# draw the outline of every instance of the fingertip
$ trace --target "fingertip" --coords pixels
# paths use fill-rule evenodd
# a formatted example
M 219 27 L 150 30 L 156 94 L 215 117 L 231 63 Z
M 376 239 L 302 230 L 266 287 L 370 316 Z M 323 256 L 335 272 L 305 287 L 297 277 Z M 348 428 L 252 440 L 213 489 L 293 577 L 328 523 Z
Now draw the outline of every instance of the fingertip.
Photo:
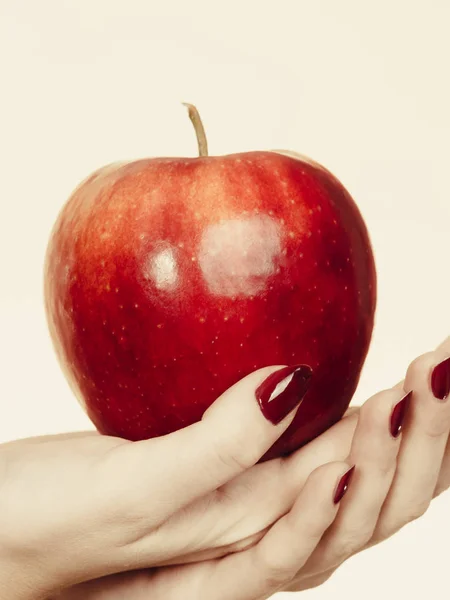
M 352 482 L 356 467 L 357 466 L 353 465 L 344 472 L 339 479 L 333 495 L 333 501 L 334 505 L 338 505 L 346 494 Z
M 382 466 L 384 471 L 390 472 L 400 449 L 399 439 L 402 429 L 408 418 L 411 395 L 406 395 L 404 390 L 399 388 L 390 388 L 374 395 L 362 406 L 360 416 L 352 442 L 351 457 L 360 464 Z
M 312 373 L 312 369 L 307 365 L 295 365 L 284 367 L 275 371 L 265 378 L 255 391 L 255 396 L 260 409 L 264 417 L 273 424 L 277 425 L 287 419 L 293 420 L 293 414 L 303 400 L 308 390 Z
M 347 476 L 347 488 L 348 488 L 356 466 L 346 461 L 337 461 L 320 466 L 311 473 L 306 484 L 316 491 L 317 495 L 325 502 L 329 502 L 330 498 L 334 500 L 336 496 L 336 492 L 340 482 Z
M 296 365 L 292 366 L 270 366 L 251 373 L 227 390 L 214 402 L 204 414 L 200 422 L 169 435 L 166 443 L 174 447 L 178 445 L 184 449 L 182 461 L 185 466 L 185 476 L 190 479 L 192 494 L 203 494 L 224 484 L 255 464 L 262 458 L 289 426 L 294 418 L 298 407 L 307 393 L 312 372 L 308 365 Z M 178 459 L 174 469 L 180 470 L 180 463 Z
M 413 390 L 419 394 L 423 394 L 423 398 L 438 398 L 442 394 L 436 393 L 434 377 L 436 371 L 436 367 L 449 359 L 449 354 L 441 349 L 426 353 L 418 357 L 409 365 L 405 380 L 405 389 Z M 449 386 L 446 381 L 446 392 Z
M 361 437 L 365 437 L 381 435 L 384 437 L 390 432 L 394 438 L 398 437 L 398 426 L 401 426 L 406 415 L 409 404 L 406 400 L 410 398 L 410 394 L 406 394 L 403 388 L 395 387 L 380 392 L 371 397 L 362 407 L 358 427 L 358 433 Z M 397 415 L 402 415 L 402 422 L 398 423 Z M 367 445 L 367 439 L 365 439 L 363 444 Z M 404 410 L 400 410 L 400 406 L 404 406 Z M 403 401 L 405 401 L 403 405 L 399 405 Z M 397 435 L 393 435 L 394 430 Z
M 354 466 L 345 462 L 333 462 L 319 467 L 311 473 L 295 503 L 289 517 L 292 521 L 292 527 L 298 521 L 307 529 L 309 537 L 320 539 L 323 533 L 334 521 L 337 515 L 340 502 L 350 486 L 354 471 Z M 306 518 L 308 524 L 304 523 Z

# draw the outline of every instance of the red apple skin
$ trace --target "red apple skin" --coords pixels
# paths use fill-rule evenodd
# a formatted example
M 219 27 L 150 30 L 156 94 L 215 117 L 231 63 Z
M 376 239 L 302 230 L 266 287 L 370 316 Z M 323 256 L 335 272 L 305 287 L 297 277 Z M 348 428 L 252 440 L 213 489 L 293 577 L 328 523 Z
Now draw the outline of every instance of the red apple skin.
M 254 152 L 220 157 L 147 159 L 104 167 L 80 184 L 62 210 L 50 238 L 45 267 L 45 300 L 50 332 L 61 364 L 72 387 L 97 429 L 105 434 L 136 440 L 163 435 L 198 421 L 209 405 L 226 389 L 251 372 L 267 365 L 307 364 L 313 368 L 312 384 L 290 427 L 263 459 L 289 454 L 328 428 L 343 416 L 355 391 L 372 335 L 376 298 L 376 275 L 372 250 L 365 224 L 350 195 L 331 173 L 316 163 L 273 152 Z

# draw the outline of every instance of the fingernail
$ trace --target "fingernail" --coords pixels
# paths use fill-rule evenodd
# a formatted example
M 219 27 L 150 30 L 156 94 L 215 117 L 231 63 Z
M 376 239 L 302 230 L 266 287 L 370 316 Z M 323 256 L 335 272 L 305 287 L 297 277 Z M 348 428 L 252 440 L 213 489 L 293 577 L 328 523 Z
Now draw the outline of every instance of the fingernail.
M 343 475 L 338 484 L 334 496 L 334 504 L 338 504 L 342 499 L 348 490 L 355 470 L 355 466 L 353 466 Z
M 395 406 L 392 412 L 390 422 L 390 432 L 393 437 L 396 438 L 399 436 L 402 431 L 404 421 L 410 405 L 412 394 L 412 390 L 402 398 Z
M 293 409 L 301 403 L 308 389 L 312 373 L 311 368 L 305 365 L 295 365 L 297 366 L 285 367 L 271 374 L 256 390 L 255 395 L 264 416 L 274 424 L 281 422 Z
M 432 391 L 434 395 L 437 399 L 444 400 L 448 398 L 450 391 L 450 357 L 449 357 L 435 367 L 432 373 L 431 382 Z

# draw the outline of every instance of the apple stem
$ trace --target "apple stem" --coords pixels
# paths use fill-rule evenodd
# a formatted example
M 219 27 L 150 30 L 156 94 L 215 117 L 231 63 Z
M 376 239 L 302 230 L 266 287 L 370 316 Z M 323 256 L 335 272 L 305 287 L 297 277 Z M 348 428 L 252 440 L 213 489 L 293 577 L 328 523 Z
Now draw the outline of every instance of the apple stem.
M 198 111 L 196 107 L 191 104 L 187 103 L 182 103 L 188 110 L 189 117 L 194 127 L 197 138 L 199 155 L 200 157 L 204 157 L 208 156 L 208 147 L 206 135 L 204 127 Z

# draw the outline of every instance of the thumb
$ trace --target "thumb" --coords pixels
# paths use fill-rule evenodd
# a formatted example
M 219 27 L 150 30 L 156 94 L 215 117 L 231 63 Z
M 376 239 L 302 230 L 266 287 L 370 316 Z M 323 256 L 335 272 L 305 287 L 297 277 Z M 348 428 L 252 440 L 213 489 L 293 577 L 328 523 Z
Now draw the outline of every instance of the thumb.
M 438 350 L 442 350 L 450 353 L 450 336 L 449 336 L 438 346 Z
M 141 451 L 148 445 L 153 445 L 152 452 L 156 450 L 154 443 L 158 442 L 157 455 L 163 458 L 161 466 L 164 471 L 164 477 L 159 479 L 158 492 L 170 495 L 172 510 L 181 507 L 221 486 L 258 462 L 261 458 L 292 422 L 297 408 L 307 392 L 312 372 L 308 366 L 301 365 L 292 367 L 267 367 L 251 374 L 229 389 L 210 406 L 200 422 L 158 439 L 141 442 Z

